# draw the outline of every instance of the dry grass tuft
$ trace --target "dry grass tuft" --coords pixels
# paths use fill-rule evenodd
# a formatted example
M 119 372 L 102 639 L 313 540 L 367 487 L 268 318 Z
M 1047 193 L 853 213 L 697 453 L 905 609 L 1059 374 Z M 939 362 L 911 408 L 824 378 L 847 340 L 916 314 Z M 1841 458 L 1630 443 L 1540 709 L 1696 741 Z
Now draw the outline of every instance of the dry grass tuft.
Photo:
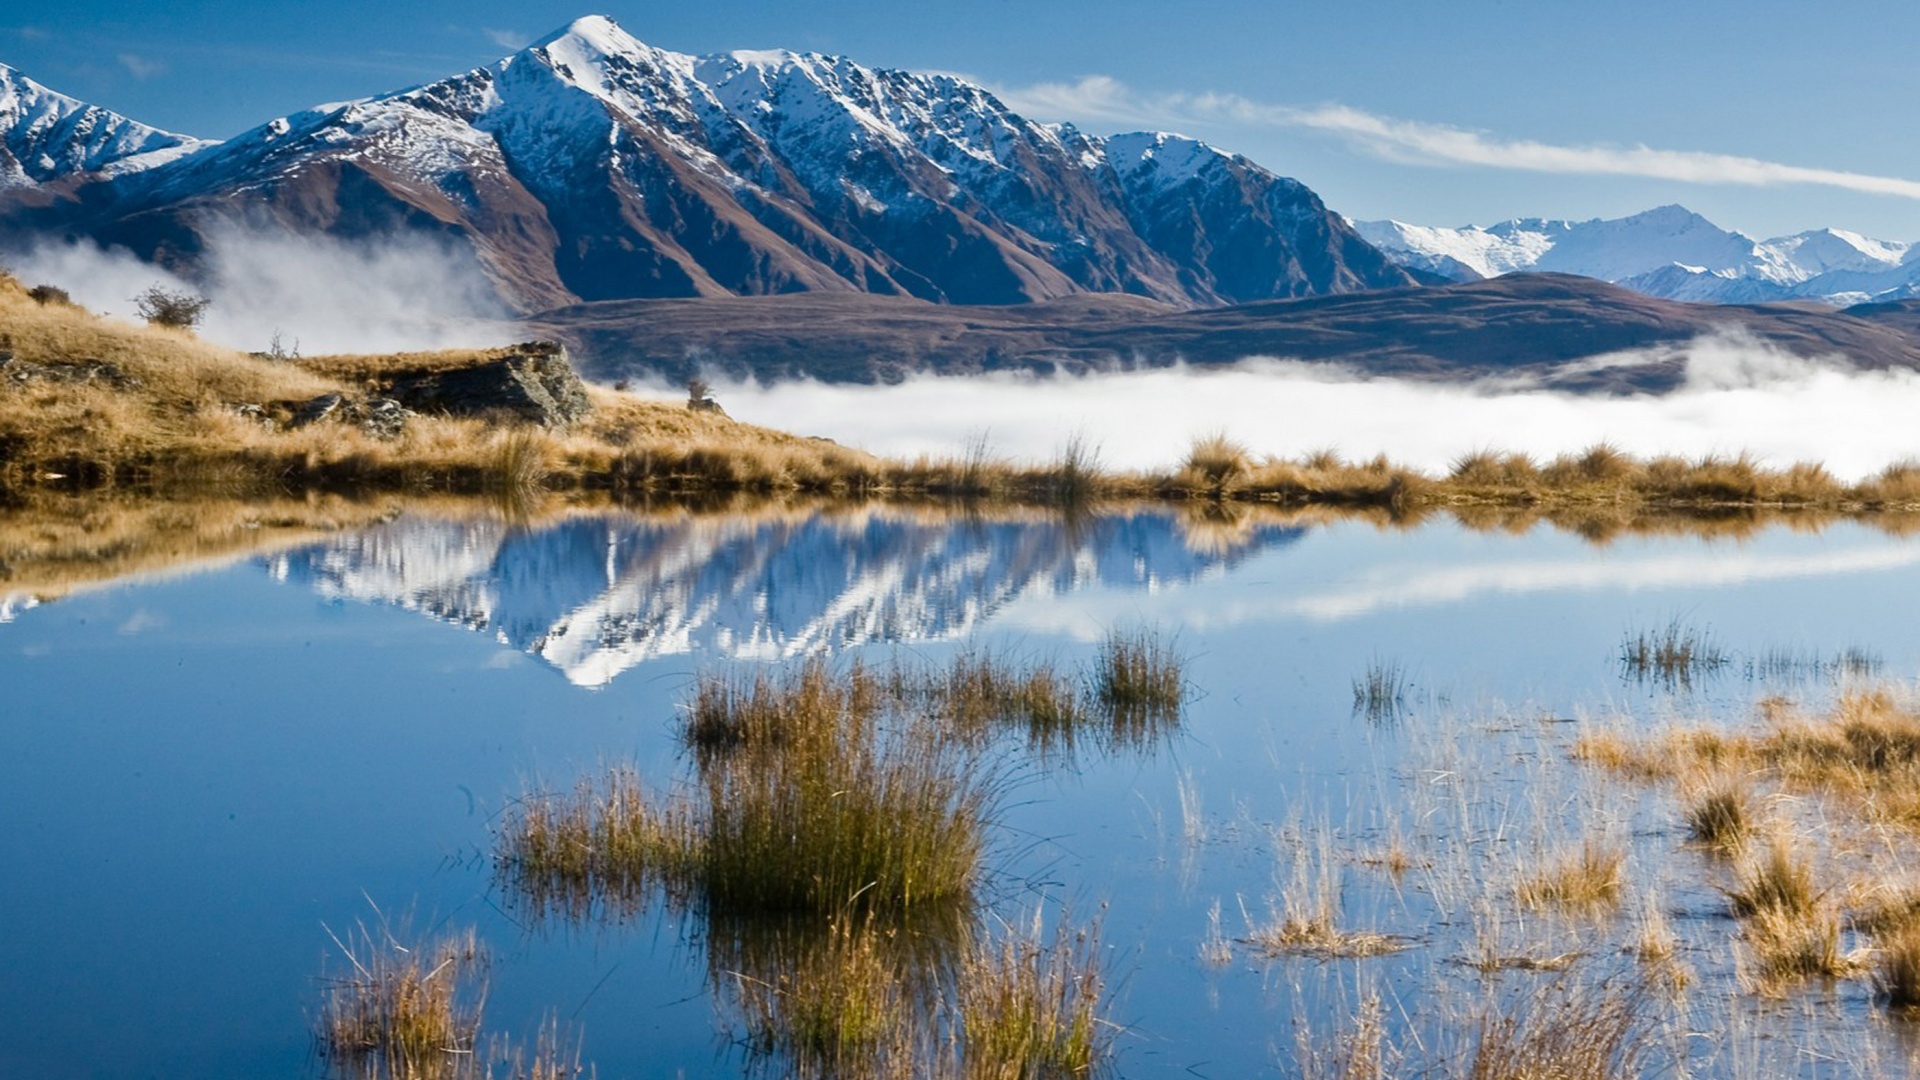
M 1470 1080 L 1598 1080 L 1639 1075 L 1654 1035 L 1652 1019 L 1644 1008 L 1649 996 L 1644 986 L 1632 980 L 1615 980 L 1596 987 L 1561 979 L 1507 1004 L 1490 1004 L 1479 1019 L 1473 1051 L 1462 1075 Z
M 663 798 L 645 797 L 630 770 L 614 769 L 601 781 L 584 781 L 571 797 L 529 794 L 508 815 L 497 842 L 496 861 L 502 876 L 540 910 L 584 915 L 604 901 L 617 911 L 661 885 L 672 900 L 700 903 L 708 912 L 836 914 L 848 909 L 902 912 L 971 897 L 997 787 L 985 766 L 938 726 L 884 723 L 877 683 L 858 666 L 840 673 L 812 661 L 787 679 L 738 684 L 703 679 L 696 688 L 686 736 L 698 750 L 696 782 Z
M 1908 920 L 1877 939 L 1873 960 L 1873 982 L 1877 996 L 1889 1007 L 1902 1010 L 1920 1009 L 1920 920 Z
M 1624 886 L 1626 853 L 1620 846 L 1587 839 L 1577 852 L 1565 854 L 1535 873 L 1523 877 L 1517 885 L 1517 895 L 1521 902 L 1530 907 L 1556 906 L 1589 909 L 1609 908 L 1617 904 Z
M 1777 833 L 1763 852 L 1752 854 L 1735 864 L 1735 885 L 1725 892 L 1735 915 L 1743 918 L 1770 912 L 1802 917 L 1813 914 L 1821 896 L 1816 888 L 1811 864 L 1800 856 L 1789 838 Z
M 1405 671 L 1397 660 L 1384 660 L 1376 658 L 1369 663 L 1364 673 L 1352 680 L 1353 710 L 1356 715 L 1364 716 L 1371 724 L 1387 724 L 1399 719 L 1406 707 L 1410 685 Z
M 1742 779 L 1727 774 L 1718 774 L 1696 782 L 1690 791 L 1684 793 L 1684 815 L 1692 839 L 1722 852 L 1731 853 L 1740 849 L 1754 830 L 1751 789 Z
M 1181 469 L 1182 477 L 1201 490 L 1219 493 L 1243 479 L 1251 469 L 1251 456 L 1244 446 L 1229 439 L 1223 431 L 1194 439 Z
M 384 927 L 377 932 L 361 925 L 337 944 L 351 971 L 329 981 L 317 1036 L 323 1055 L 333 1067 L 359 1076 L 397 1080 L 434 1080 L 464 1076 L 474 1052 L 484 994 L 483 965 L 477 940 L 471 929 L 424 945 L 404 946 Z
M 1842 921 L 1837 913 L 1824 906 L 1801 911 L 1778 908 L 1761 909 L 1744 920 L 1742 942 L 1749 957 L 1742 974 L 1750 986 L 1763 994 L 1776 995 L 1790 984 L 1810 978 L 1845 978 L 1857 972 L 1859 966 L 1842 948 Z
M 1620 659 L 1623 671 L 1638 680 L 1656 680 L 1671 686 L 1690 687 L 1695 676 L 1720 671 L 1731 661 L 1728 655 L 1715 644 L 1710 635 L 1697 628 L 1683 625 L 1677 617 L 1663 627 L 1651 630 L 1629 631 L 1622 645 Z

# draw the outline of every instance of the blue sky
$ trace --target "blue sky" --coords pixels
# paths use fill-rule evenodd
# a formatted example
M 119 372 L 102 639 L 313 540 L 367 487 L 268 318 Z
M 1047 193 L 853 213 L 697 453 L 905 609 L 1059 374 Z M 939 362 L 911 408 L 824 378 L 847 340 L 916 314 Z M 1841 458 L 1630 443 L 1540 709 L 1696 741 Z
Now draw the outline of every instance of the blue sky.
M 1509 216 L 1608 217 L 1679 201 L 1730 227 L 1765 236 L 1830 225 L 1896 240 L 1920 240 L 1920 154 L 1910 103 L 1920 99 L 1920 67 L 1910 57 L 1920 33 L 1920 6 L 1890 2 L 1742 2 L 1561 4 L 1460 0 L 1454 3 L 1110 0 L 1100 3 L 987 0 L 941 5 L 854 0 L 704 2 L 700 4 L 500 2 L 268 4 L 224 0 L 196 3 L 66 0 L 0 16 L 0 58 L 51 87 L 172 130 L 217 138 L 304 106 L 398 89 L 483 64 L 583 13 L 608 13 L 642 41 L 689 53 L 772 47 L 840 52 L 872 65 L 953 71 L 979 78 L 1040 119 L 1073 119 L 1092 131 L 1169 128 L 1200 136 L 1309 183 L 1342 213 L 1434 224 L 1489 223 Z

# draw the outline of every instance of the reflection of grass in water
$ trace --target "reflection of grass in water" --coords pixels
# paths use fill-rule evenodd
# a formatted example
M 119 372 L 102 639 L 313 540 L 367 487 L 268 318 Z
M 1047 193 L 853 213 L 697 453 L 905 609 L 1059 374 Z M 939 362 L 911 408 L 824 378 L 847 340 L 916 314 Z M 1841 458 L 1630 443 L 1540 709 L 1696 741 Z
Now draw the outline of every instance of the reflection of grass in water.
M 1006 926 L 979 936 L 961 966 L 955 991 L 960 1074 L 971 1079 L 1088 1076 L 1106 1056 L 1111 1028 L 1101 1015 L 1104 989 L 1098 925 L 1075 926 L 1063 920 L 1047 933 L 1037 912 L 1030 926 Z
M 824 928 L 812 921 L 724 921 L 708 927 L 708 963 L 711 981 L 729 1006 L 758 1074 L 812 1077 L 907 1077 L 930 1043 L 929 1016 L 938 996 L 938 973 L 951 970 L 952 933 L 927 933 L 922 920 L 881 920 L 875 912 L 833 915 Z
M 1657 681 L 1671 687 L 1689 688 L 1696 675 L 1718 672 L 1728 664 L 1729 658 L 1705 631 L 1684 624 L 1676 617 L 1660 628 L 1628 631 L 1621 649 L 1620 660 L 1624 673 L 1639 681 Z
M 1869 678 L 1878 675 L 1883 667 L 1883 660 L 1878 654 L 1859 646 L 1851 646 L 1830 656 L 1814 652 L 1775 647 L 1746 662 L 1747 678 L 1775 681 L 1801 681 L 1813 679 L 1839 680 Z

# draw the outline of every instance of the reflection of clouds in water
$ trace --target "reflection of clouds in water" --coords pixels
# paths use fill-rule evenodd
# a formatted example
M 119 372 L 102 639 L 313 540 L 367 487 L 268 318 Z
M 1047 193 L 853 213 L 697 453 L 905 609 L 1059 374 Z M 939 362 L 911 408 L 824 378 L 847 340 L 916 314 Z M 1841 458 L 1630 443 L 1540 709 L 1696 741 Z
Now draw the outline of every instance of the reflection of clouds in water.
M 170 626 L 170 620 L 164 614 L 143 608 L 134 612 L 118 626 L 118 633 L 130 636 L 153 630 L 161 630 Z
M 1627 560 L 1598 557 L 1580 560 L 1476 562 L 1450 566 L 1363 567 L 1332 587 L 1293 595 L 1250 595 L 1245 585 L 1224 596 L 1210 589 L 1165 594 L 1147 614 L 1188 629 L 1203 630 L 1290 619 L 1333 623 L 1396 608 L 1462 603 L 1486 595 L 1528 595 L 1558 592 L 1634 592 L 1698 588 L 1726 588 L 1767 581 L 1889 571 L 1920 564 L 1920 545 L 1901 545 L 1803 555 L 1713 551 Z M 1111 625 L 1141 614 L 1144 604 L 1140 596 L 1108 594 L 1074 604 L 1024 605 L 1008 611 L 1006 624 L 1033 632 L 1059 634 L 1086 641 L 1096 640 Z
M 1181 461 L 1193 436 L 1222 430 L 1260 454 L 1298 456 L 1330 447 L 1357 459 L 1380 453 L 1424 470 L 1443 472 L 1462 454 L 1488 448 L 1547 457 L 1607 441 L 1637 455 L 1753 452 L 1771 466 L 1818 460 L 1843 479 L 1858 479 L 1919 451 L 1911 417 L 1920 414 L 1920 376 L 1911 371 L 1848 372 L 1836 363 L 1800 358 L 1737 334 L 1723 332 L 1677 347 L 1595 357 L 1568 366 L 1589 371 L 1649 364 L 1684 365 L 1683 387 L 1667 395 L 1585 396 L 1546 390 L 1528 377 L 1467 385 L 1440 385 L 1390 378 L 1362 379 L 1336 366 L 1261 359 L 1210 369 L 1171 368 L 1053 380 L 1007 372 L 967 378 L 919 377 L 894 386 L 730 385 L 715 390 L 735 417 L 899 456 L 956 454 L 984 431 L 993 453 L 1021 460 L 1052 459 L 1070 434 L 1081 431 L 1111 468 L 1159 468 Z

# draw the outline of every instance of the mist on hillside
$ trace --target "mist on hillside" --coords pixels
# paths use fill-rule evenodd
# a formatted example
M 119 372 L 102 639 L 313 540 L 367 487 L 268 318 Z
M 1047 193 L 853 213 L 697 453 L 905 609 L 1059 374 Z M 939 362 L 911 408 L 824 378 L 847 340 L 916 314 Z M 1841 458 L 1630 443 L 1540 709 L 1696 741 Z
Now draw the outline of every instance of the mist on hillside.
M 383 352 L 499 344 L 512 340 L 513 330 L 498 321 L 507 318 L 477 262 L 431 239 L 417 236 L 351 242 L 320 236 L 262 233 L 229 228 L 211 234 L 203 282 L 190 283 L 121 249 L 103 250 L 90 242 L 43 243 L 24 251 L 3 253 L 9 271 L 29 285 L 47 283 L 66 289 L 75 301 L 95 311 L 134 319 L 136 296 L 152 286 L 200 294 L 213 300 L 198 331 L 206 339 L 247 351 L 267 351 L 277 338 L 282 349 L 306 354 Z
M 1331 448 L 1352 459 L 1380 455 L 1433 472 L 1444 472 L 1459 456 L 1484 448 L 1547 457 L 1606 442 L 1639 456 L 1752 453 L 1771 466 L 1818 461 L 1842 479 L 1857 479 L 1920 453 L 1920 372 L 1857 372 L 1834 361 L 1801 358 L 1740 335 L 1717 333 L 1678 347 L 1592 358 L 1584 366 L 1680 362 L 1686 371 L 1682 387 L 1668 394 L 1603 397 L 1554 390 L 1526 380 L 1445 384 L 1366 376 L 1337 366 L 1256 357 L 1230 367 L 1178 367 L 1054 379 L 1007 373 L 968 378 L 916 377 L 894 386 L 722 383 L 714 393 L 733 417 L 897 456 L 956 454 L 982 438 L 995 456 L 1035 462 L 1056 457 L 1070 437 L 1081 436 L 1110 468 L 1152 468 L 1177 463 L 1195 437 L 1223 431 L 1259 455 L 1297 456 Z

